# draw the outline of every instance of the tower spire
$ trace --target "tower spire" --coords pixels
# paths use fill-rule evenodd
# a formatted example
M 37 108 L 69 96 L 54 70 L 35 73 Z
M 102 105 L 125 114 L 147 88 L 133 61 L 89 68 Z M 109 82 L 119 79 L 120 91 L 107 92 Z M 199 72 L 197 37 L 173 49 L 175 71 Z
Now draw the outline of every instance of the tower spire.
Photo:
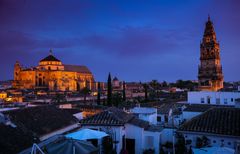
M 210 20 L 210 16 L 208 14 L 208 20 L 206 23 L 206 25 L 202 41 L 200 47 L 200 64 L 198 73 L 199 87 L 200 90 L 216 91 L 222 88 L 223 88 L 223 78 L 222 67 L 220 61 L 220 51 L 219 44 L 216 38 L 216 34 L 214 30 L 213 24 Z

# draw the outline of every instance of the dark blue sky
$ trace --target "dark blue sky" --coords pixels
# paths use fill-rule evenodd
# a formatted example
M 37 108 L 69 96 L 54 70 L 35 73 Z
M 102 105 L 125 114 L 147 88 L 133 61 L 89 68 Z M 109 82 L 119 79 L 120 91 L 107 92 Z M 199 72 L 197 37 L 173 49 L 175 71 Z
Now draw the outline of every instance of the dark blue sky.
M 240 0 L 175 0 L 143 1 L 139 0 L 135 1 L 125 0 L 118 1 L 110 0 L 109 1 L 99 0 L 95 1 L 67 0 L 0 0 L 0 80 L 13 79 L 13 65 L 17 59 L 25 66 L 36 66 L 41 58 L 47 56 L 51 47 L 55 56 L 67 64 L 75 64 L 88 66 L 95 76 L 96 80 L 105 81 L 109 72 L 116 76 L 121 80 L 132 81 L 148 81 L 153 79 L 170 81 L 174 81 L 178 79 L 193 80 L 197 79 L 197 70 L 199 62 L 200 43 L 203 33 L 208 14 L 211 16 L 220 45 L 224 77 L 226 81 L 235 81 L 240 79 L 240 68 Z

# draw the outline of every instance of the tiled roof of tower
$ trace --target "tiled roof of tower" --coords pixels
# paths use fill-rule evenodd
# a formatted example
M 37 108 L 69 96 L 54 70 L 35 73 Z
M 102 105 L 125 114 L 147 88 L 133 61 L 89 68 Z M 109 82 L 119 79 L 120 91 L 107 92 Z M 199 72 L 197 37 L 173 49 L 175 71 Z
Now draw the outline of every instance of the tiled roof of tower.
M 83 73 L 87 73 L 91 74 L 91 71 L 85 66 L 70 65 L 64 65 L 64 69 L 65 71 L 76 72 Z
M 55 61 L 59 62 L 61 61 L 52 55 L 50 55 L 46 57 L 41 60 L 40 61 L 40 62 L 47 61 Z
M 211 22 L 210 17 L 208 17 L 208 21 L 206 23 L 205 31 L 204 32 L 204 36 L 213 35 L 215 35 L 215 33 L 212 21 Z
M 212 108 L 206 112 L 196 117 L 182 125 L 179 129 L 179 131 L 180 131 L 201 132 L 206 133 L 224 135 L 232 136 L 236 136 L 240 137 L 240 109 L 238 108 Z

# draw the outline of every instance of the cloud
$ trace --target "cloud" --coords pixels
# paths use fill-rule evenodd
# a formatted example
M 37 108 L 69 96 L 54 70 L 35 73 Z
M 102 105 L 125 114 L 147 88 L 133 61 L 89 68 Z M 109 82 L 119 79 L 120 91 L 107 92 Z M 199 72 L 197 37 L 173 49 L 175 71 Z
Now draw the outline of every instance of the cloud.
M 118 28 L 114 31 L 109 34 L 103 35 L 99 35 L 95 34 L 81 39 L 81 45 L 87 46 L 104 52 L 113 54 L 114 53 L 118 55 L 125 56 L 142 56 L 147 54 L 150 55 L 158 53 L 159 54 L 163 54 L 174 51 L 178 46 L 176 40 L 180 38 L 183 40 L 189 39 L 181 36 L 180 32 L 173 34 L 173 30 L 169 30 L 165 31 L 157 28 L 147 27 L 133 27 L 127 26 L 123 28 Z

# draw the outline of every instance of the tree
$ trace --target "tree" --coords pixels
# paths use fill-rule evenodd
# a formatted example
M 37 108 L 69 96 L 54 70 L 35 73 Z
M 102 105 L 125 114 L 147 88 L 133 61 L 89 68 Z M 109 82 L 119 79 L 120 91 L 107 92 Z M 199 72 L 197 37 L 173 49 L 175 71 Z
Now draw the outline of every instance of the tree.
M 123 97 L 122 95 L 123 101 L 126 101 L 126 96 L 125 85 L 125 81 L 123 81 L 123 89 L 122 93 Z
M 81 91 L 80 93 L 83 94 L 84 98 L 84 103 L 86 103 L 86 99 L 87 95 L 89 95 L 91 91 L 88 87 L 84 87 Z
M 163 147 L 161 147 L 160 150 L 160 154 L 164 154 L 165 153 Z
M 166 81 L 163 81 L 162 86 L 163 87 L 167 87 L 168 85 Z
M 203 146 L 202 139 L 199 137 L 197 137 L 196 142 L 196 147 L 198 148 L 202 148 Z
M 51 100 L 51 103 L 55 104 L 59 104 L 63 103 L 67 101 L 65 95 L 57 93 L 56 94 Z
M 210 143 L 209 139 L 205 136 L 200 137 L 202 138 L 198 137 L 197 138 L 196 143 L 196 147 L 199 148 L 205 147 L 211 144 Z
M 150 85 L 154 90 L 158 90 L 159 88 L 159 84 L 157 80 L 153 80 L 149 83 Z
M 148 98 L 148 86 L 145 82 L 145 84 L 143 84 L 145 95 L 145 102 L 147 102 Z
M 181 154 L 185 154 L 186 152 L 186 148 L 185 144 L 186 146 L 185 139 L 182 134 L 178 134 L 176 135 L 177 139 L 176 148 L 177 153 Z
M 112 105 L 112 84 L 111 75 L 109 72 L 107 84 L 108 88 L 107 89 L 107 105 L 110 106 Z
M 209 146 L 210 145 L 210 141 L 206 136 L 202 136 L 203 147 Z
M 101 101 L 101 91 L 100 82 L 98 82 L 98 87 L 97 100 L 97 104 L 100 105 Z
M 122 97 L 121 93 L 117 92 L 113 94 L 112 97 L 112 103 L 115 103 L 113 105 L 117 107 L 118 107 L 118 106 L 122 101 Z

